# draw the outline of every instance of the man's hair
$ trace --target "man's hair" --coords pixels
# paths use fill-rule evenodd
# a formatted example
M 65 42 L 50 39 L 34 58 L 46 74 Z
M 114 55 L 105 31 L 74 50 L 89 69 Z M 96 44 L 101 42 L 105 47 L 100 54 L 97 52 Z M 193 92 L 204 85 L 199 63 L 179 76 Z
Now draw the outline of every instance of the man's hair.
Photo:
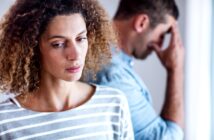
M 168 14 L 172 16 L 176 19 L 178 19 L 179 15 L 179 11 L 177 6 L 174 0 L 121 0 L 119 4 L 119 6 L 114 18 L 116 20 L 122 20 L 130 18 L 135 15 L 139 14 L 144 13 L 148 15 L 151 22 L 151 27 L 155 27 L 157 24 L 165 22 L 165 18 L 166 14 Z

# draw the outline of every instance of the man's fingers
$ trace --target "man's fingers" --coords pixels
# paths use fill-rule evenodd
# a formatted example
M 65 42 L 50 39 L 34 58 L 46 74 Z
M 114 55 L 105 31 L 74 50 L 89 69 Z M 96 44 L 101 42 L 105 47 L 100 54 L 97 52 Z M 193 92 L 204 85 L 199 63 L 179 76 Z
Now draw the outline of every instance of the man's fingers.
M 154 50 L 159 57 L 161 54 L 161 47 L 155 44 L 153 44 L 149 47 Z
M 179 29 L 177 23 L 176 21 L 176 23 L 172 25 L 171 35 L 172 34 L 170 45 L 169 47 L 182 47 L 183 46 L 182 43 L 180 34 Z

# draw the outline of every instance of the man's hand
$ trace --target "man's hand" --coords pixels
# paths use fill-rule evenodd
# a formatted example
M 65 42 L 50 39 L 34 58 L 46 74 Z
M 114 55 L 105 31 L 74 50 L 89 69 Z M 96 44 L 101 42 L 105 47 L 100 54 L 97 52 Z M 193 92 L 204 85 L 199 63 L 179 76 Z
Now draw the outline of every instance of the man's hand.
M 162 50 L 160 46 L 155 45 L 154 44 L 152 48 L 154 49 L 160 60 L 164 66 L 167 70 L 168 72 L 172 72 L 181 71 L 183 70 L 184 60 L 184 50 L 181 39 L 177 23 L 176 22 L 172 25 L 171 30 L 171 37 L 169 45 L 170 46 L 163 50 Z

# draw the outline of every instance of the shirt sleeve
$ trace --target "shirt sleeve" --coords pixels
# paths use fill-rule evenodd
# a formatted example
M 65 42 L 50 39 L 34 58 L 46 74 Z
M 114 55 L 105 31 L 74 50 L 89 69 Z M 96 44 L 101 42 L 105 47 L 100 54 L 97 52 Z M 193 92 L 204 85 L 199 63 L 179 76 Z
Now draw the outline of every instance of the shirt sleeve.
M 117 66 L 113 66 L 113 67 L 99 73 L 97 77 L 97 84 L 99 84 L 108 86 L 119 89 L 120 90 L 125 94 L 128 101 L 129 107 L 131 113 L 131 117 L 134 131 L 135 139 L 138 140 L 183 140 L 183 132 L 182 130 L 176 123 L 162 119 L 161 117 L 157 115 L 149 100 L 148 99 L 147 95 L 149 95 L 148 91 L 145 89 L 139 86 L 136 81 L 133 77 L 131 77 L 129 72 L 122 68 Z
M 121 125 L 120 124 L 121 128 L 120 127 L 121 131 L 121 138 L 119 139 L 124 140 L 134 140 L 133 126 L 132 128 L 132 126 L 130 113 L 127 100 L 125 96 L 122 96 L 121 101 Z

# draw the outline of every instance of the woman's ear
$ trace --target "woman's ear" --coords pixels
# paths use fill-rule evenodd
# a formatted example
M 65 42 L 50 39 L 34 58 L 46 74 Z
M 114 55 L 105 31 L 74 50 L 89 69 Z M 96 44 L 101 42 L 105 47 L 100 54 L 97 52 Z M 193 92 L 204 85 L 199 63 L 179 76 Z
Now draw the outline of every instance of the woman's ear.
M 135 16 L 133 21 L 134 29 L 136 32 L 140 33 L 147 29 L 148 28 L 149 28 L 150 21 L 148 15 L 144 14 L 139 14 Z

